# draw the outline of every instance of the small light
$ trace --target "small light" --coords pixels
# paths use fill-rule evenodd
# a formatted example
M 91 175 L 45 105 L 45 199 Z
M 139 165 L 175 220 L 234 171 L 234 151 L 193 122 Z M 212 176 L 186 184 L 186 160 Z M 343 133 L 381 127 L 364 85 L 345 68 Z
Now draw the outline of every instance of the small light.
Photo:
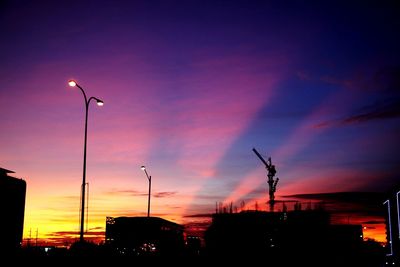
M 99 106 L 103 106 L 104 104 L 105 103 L 101 100 L 97 100 L 97 105 Z
M 76 82 L 73 80 L 69 80 L 71 81 L 68 81 L 69 86 L 74 87 L 76 86 Z
M 146 167 L 145 169 L 145 166 L 141 166 L 141 170 L 144 171 L 145 171 Z

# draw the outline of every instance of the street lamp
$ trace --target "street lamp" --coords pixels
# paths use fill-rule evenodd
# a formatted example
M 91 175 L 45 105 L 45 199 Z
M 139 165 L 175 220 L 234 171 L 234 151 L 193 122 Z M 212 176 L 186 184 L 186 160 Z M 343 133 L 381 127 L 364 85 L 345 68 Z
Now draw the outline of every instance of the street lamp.
M 84 146 L 84 151 L 83 172 L 82 189 L 81 208 L 80 229 L 80 242 L 84 242 L 84 219 L 85 201 L 85 197 L 86 175 L 86 157 L 87 135 L 87 130 L 88 110 L 90 102 L 92 99 L 96 100 L 98 106 L 103 106 L 104 102 L 101 100 L 95 97 L 90 97 L 88 100 L 83 88 L 79 85 L 73 80 L 71 80 L 67 83 L 72 87 L 78 87 L 81 91 L 83 94 L 85 102 L 85 112 L 86 110 L 85 119 L 85 125 Z
M 146 167 L 145 166 L 141 166 L 141 168 L 145 173 L 147 177 L 149 182 L 149 186 L 148 201 L 148 210 L 147 217 L 151 216 L 150 215 L 150 204 L 151 188 L 151 176 L 149 176 L 146 170 Z

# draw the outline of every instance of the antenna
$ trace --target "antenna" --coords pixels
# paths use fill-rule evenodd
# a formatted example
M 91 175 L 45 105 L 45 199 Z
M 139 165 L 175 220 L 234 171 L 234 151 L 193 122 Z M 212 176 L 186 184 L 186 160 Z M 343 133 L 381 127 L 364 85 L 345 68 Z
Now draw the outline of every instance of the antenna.
M 274 179 L 274 177 L 276 173 L 275 165 L 272 164 L 272 161 L 270 156 L 266 162 L 264 159 L 258 151 L 254 148 L 252 150 L 263 163 L 264 164 L 266 168 L 268 173 L 267 174 L 268 180 L 267 182 L 269 186 L 269 197 L 270 211 L 273 212 L 274 210 L 275 198 L 274 194 L 276 191 L 277 184 L 279 180 L 279 178 Z

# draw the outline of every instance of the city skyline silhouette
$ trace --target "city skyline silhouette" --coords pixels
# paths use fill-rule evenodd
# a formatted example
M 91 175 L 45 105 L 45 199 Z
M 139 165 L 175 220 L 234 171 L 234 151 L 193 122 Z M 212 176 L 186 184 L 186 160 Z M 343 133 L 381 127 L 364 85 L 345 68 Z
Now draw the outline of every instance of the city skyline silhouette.
M 202 235 L 211 222 L 216 203 L 242 210 L 270 211 L 267 171 L 251 150 L 255 147 L 264 159 L 272 158 L 279 180 L 275 194 L 275 211 L 282 211 L 283 205 L 323 201 L 337 223 L 361 225 L 364 238 L 386 243 L 384 195 L 397 185 L 400 162 L 399 122 L 400 108 L 400 39 L 397 33 L 400 24 L 399 7 L 394 1 L 362 3 L 285 3 L 234 1 L 126 1 L 106 2 L 44 1 L 39 3 L 8 2 L 0 5 L 1 29 L 5 37 L 1 45 L 0 119 L 3 126 L 0 135 L 0 167 L 16 171 L 14 177 L 24 179 L 27 184 L 23 238 L 24 244 L 37 239 L 40 245 L 71 246 L 79 234 L 85 116 L 85 106 L 78 88 L 68 86 L 67 82 L 72 79 L 85 89 L 86 94 L 104 99 L 104 107 L 90 107 L 88 119 L 86 181 L 89 185 L 85 210 L 85 240 L 101 243 L 105 240 L 106 217 L 140 217 L 148 215 L 148 181 L 140 167 L 145 165 L 151 174 L 151 215 L 185 226 L 191 235 Z

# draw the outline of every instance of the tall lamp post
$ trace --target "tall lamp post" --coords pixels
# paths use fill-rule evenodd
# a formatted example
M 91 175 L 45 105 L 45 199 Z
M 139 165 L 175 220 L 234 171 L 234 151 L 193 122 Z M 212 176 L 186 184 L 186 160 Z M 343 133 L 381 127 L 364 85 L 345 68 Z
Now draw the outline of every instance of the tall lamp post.
M 145 173 L 147 177 L 149 182 L 149 186 L 148 201 L 148 210 L 147 217 L 151 216 L 150 215 L 150 204 L 151 188 L 151 176 L 149 176 L 146 170 L 146 167 L 145 166 L 141 166 L 141 168 Z
M 92 99 L 96 101 L 98 106 L 103 106 L 104 102 L 101 100 L 95 97 L 90 97 L 88 100 L 83 88 L 79 85 L 73 80 L 71 80 L 67 83 L 72 87 L 78 87 L 81 91 L 84 97 L 85 103 L 85 125 L 84 146 L 84 151 L 83 172 L 82 189 L 81 196 L 82 194 L 81 202 L 81 206 L 80 227 L 80 242 L 84 242 L 84 219 L 85 201 L 85 197 L 86 175 L 86 158 L 87 136 L 87 131 L 88 111 L 90 102 Z

